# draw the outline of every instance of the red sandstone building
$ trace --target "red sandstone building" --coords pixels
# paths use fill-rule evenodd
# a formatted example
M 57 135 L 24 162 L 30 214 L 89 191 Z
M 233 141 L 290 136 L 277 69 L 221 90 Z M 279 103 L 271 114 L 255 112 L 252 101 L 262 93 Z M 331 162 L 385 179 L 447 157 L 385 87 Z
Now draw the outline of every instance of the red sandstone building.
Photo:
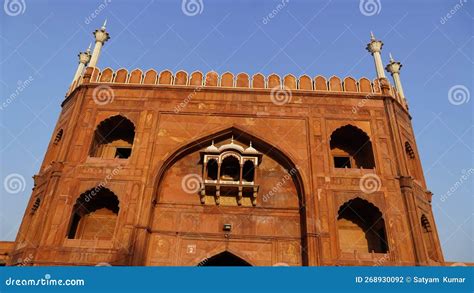
M 372 36 L 367 48 L 374 58 L 377 76 L 376 80 L 315 76 L 269 76 L 225 73 L 221 75 L 215 73 L 155 71 L 98 69 L 96 65 L 102 45 L 109 39 L 105 26 L 95 32 L 96 44 L 94 51 L 81 53 L 78 71 L 62 105 L 62 110 L 40 170 L 34 177 L 34 188 L 15 242 L 2 244 L 3 259 L 9 265 L 95 265 L 99 264 L 153 266 L 240 265 L 270 266 L 277 265 L 301 266 L 334 265 L 443 265 L 444 261 L 431 208 L 431 194 L 426 187 L 407 104 L 399 78 L 400 63 L 392 59 L 385 69 L 393 75 L 394 88 L 385 76 L 380 53 L 383 43 Z

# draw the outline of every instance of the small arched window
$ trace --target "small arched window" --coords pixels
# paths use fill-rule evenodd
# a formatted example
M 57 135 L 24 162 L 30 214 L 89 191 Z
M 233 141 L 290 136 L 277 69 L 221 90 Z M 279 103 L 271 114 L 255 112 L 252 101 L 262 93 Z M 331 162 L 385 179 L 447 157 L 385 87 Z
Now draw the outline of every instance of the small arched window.
M 244 162 L 242 174 L 243 173 L 242 177 L 244 181 L 248 182 L 252 182 L 254 181 L 255 173 L 255 167 L 253 162 L 249 160 L 248 160 Z
M 98 157 L 106 159 L 119 158 L 125 159 L 131 156 L 135 132 L 135 127 L 133 123 L 123 116 L 118 115 L 108 118 L 100 123 L 95 131 L 90 153 L 90 157 Z
M 413 159 L 415 159 L 415 153 L 409 142 L 405 142 L 405 150 L 408 157 L 408 158 Z
M 384 220 L 382 214 L 379 209 L 372 204 L 360 198 L 355 198 L 343 204 L 339 209 L 337 223 L 340 247 L 342 251 L 351 252 L 356 251 L 368 253 L 372 252 L 379 253 L 386 253 L 388 250 L 388 245 L 385 228 Z
M 218 174 L 218 165 L 217 160 L 213 159 L 212 159 L 208 161 L 207 166 L 207 179 L 212 180 L 217 180 Z
M 236 157 L 232 156 L 228 156 L 223 159 L 221 166 L 220 180 L 231 181 L 239 181 L 240 175 L 240 165 L 239 161 Z
M 106 240 L 112 238 L 114 233 L 119 210 L 119 201 L 117 197 L 113 192 L 106 188 L 99 186 L 82 194 L 77 200 L 75 206 L 74 204 L 68 235 L 68 239 L 102 239 Z
M 375 168 L 375 163 L 372 146 L 369 136 L 363 130 L 351 125 L 347 125 L 337 129 L 331 134 L 330 143 L 331 152 L 335 168 L 359 168 L 370 169 Z
M 37 197 L 34 202 L 31 208 L 31 213 L 34 214 L 38 209 L 41 203 L 41 201 L 40 197 Z
M 421 217 L 421 223 L 423 235 L 423 240 L 425 244 L 429 258 L 436 261 L 438 260 L 435 243 L 434 236 L 431 225 L 427 217 L 423 214 Z
M 60 129 L 57 133 L 54 140 L 54 144 L 56 145 L 61 141 L 63 134 L 63 129 Z

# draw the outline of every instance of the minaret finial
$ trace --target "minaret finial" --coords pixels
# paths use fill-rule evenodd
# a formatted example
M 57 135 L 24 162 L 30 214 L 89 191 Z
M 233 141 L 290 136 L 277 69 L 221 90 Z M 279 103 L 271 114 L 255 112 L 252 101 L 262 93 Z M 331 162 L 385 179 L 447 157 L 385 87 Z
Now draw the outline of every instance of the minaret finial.
M 214 141 L 213 139 L 211 145 L 214 146 Z
M 375 37 L 372 31 L 370 33 L 371 40 L 375 40 Z
M 90 43 L 86 51 L 89 53 L 91 51 L 91 47 L 92 43 Z
M 106 30 L 107 18 L 106 18 L 101 29 L 105 31 Z
M 232 134 L 231 140 L 231 144 L 235 143 L 234 142 L 234 136 Z
M 391 53 L 389 53 L 390 62 L 394 62 L 394 61 L 393 57 Z
M 252 141 L 250 141 L 250 147 L 252 147 Z

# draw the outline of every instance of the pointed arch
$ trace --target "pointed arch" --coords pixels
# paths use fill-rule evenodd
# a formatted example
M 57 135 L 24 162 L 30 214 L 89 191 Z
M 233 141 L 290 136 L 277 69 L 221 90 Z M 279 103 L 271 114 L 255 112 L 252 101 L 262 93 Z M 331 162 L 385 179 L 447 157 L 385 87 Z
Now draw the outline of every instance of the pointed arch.
M 281 79 L 279 75 L 276 74 L 272 74 L 268 76 L 267 82 L 268 88 L 272 89 L 275 88 L 281 88 Z
M 360 168 L 371 169 L 375 168 L 375 160 L 371 141 L 369 135 L 359 128 L 351 124 L 348 124 L 333 131 L 330 137 L 330 146 L 331 154 L 333 158 L 334 168 Z
M 99 80 L 101 82 L 105 82 L 105 83 L 109 82 L 113 82 L 112 81 L 114 77 L 114 72 L 111 68 L 107 67 L 101 73 Z
M 329 80 L 329 90 L 332 91 L 342 91 L 342 85 L 341 80 L 340 78 L 336 76 L 332 76 Z
M 249 78 L 248 74 L 244 73 L 240 73 L 237 75 L 236 82 L 236 87 L 240 87 L 247 88 L 249 87 Z
M 191 76 L 190 80 L 189 85 L 198 86 L 203 86 L 203 75 L 200 71 L 196 71 L 192 73 Z
M 145 74 L 144 81 L 143 79 L 143 84 L 156 84 L 157 76 L 157 72 L 153 69 L 149 69 Z
M 283 80 L 284 87 L 288 89 L 293 90 L 297 89 L 297 80 L 295 76 L 291 74 L 289 74 L 285 76 Z
M 173 75 L 171 71 L 169 70 L 164 70 L 160 72 L 158 79 L 158 84 L 162 84 L 169 85 L 173 83 Z
M 388 244 L 384 219 L 382 213 L 379 208 L 370 202 L 359 197 L 356 197 L 347 201 L 340 206 L 337 215 L 337 223 L 340 251 L 351 252 L 357 251 L 363 253 L 384 253 L 388 252 Z
M 260 73 L 256 73 L 258 74 L 254 74 L 252 78 L 252 88 L 259 88 L 261 89 L 266 87 L 266 84 L 264 75 Z
M 248 130 L 244 130 L 236 126 L 232 126 L 210 132 L 190 142 L 183 144 L 165 160 L 159 169 L 156 176 L 155 183 L 154 201 L 158 202 L 158 196 L 162 181 L 167 170 L 175 163 L 186 155 L 200 150 L 209 146 L 213 140 L 218 141 L 224 140 L 232 136 L 246 142 L 252 141 L 254 147 L 260 150 L 272 150 L 267 154 L 270 157 L 290 172 L 289 172 L 297 190 L 299 203 L 302 208 L 304 205 L 304 201 L 305 191 L 302 177 L 298 169 L 290 155 L 280 149 L 276 146 L 267 142 L 262 138 L 252 133 Z
M 206 74 L 205 82 L 205 86 L 217 86 L 218 84 L 219 77 L 218 73 L 214 71 L 211 71 Z
M 328 84 L 326 78 L 323 78 L 325 77 L 318 75 L 320 76 L 316 76 L 314 80 L 314 86 L 315 90 L 323 91 L 327 91 L 328 89 Z
M 187 85 L 188 83 L 188 73 L 185 71 L 178 71 L 175 76 L 174 84 L 177 85 Z
M 89 153 L 90 157 L 100 157 L 105 159 L 120 158 L 126 159 L 131 155 L 135 134 L 135 126 L 132 121 L 121 115 L 115 115 L 100 122 L 96 128 Z
M 88 190 L 80 195 L 77 199 L 73 207 L 67 237 L 70 239 L 91 239 L 108 240 L 113 238 L 117 221 L 119 210 L 119 199 L 111 190 L 101 185 L 100 185 Z
M 114 83 L 126 83 L 128 79 L 128 71 L 126 69 L 122 68 L 118 70 L 115 75 Z
M 234 76 L 233 74 L 229 72 L 225 72 L 221 77 L 220 87 L 234 87 Z
M 301 75 L 299 79 L 298 88 L 302 90 L 313 90 L 313 83 L 311 78 L 307 75 Z
M 133 84 L 141 84 L 142 82 L 143 74 L 141 70 L 137 68 L 138 69 L 133 70 L 130 74 L 130 79 L 129 77 L 128 83 Z
M 242 258 L 233 253 L 228 251 L 229 250 L 226 250 L 214 255 L 201 261 L 198 265 L 199 266 L 251 266 L 251 264 Z

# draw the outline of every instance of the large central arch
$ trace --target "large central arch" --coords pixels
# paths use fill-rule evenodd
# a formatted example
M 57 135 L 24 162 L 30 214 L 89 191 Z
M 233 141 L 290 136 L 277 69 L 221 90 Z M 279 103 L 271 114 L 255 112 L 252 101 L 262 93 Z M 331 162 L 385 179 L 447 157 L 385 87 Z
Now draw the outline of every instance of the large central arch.
M 233 125 L 228 127 L 222 128 L 204 133 L 201 137 L 195 138 L 180 146 L 165 160 L 158 170 L 155 180 L 154 189 L 147 228 L 150 232 L 152 229 L 152 223 L 154 223 L 155 211 L 161 200 L 160 195 L 163 187 L 162 183 L 169 168 L 189 154 L 197 152 L 211 145 L 213 141 L 217 143 L 233 137 L 237 141 L 247 144 L 251 142 L 253 146 L 265 155 L 269 157 L 287 170 L 295 187 L 298 198 L 298 208 L 301 245 L 301 260 L 303 265 L 308 263 L 308 259 L 306 245 L 306 221 L 305 198 L 305 190 L 302 177 L 298 168 L 289 154 L 276 145 L 249 131 Z M 145 247 L 149 247 L 150 244 L 151 234 L 147 232 Z M 147 256 L 144 255 L 142 260 L 146 262 Z

